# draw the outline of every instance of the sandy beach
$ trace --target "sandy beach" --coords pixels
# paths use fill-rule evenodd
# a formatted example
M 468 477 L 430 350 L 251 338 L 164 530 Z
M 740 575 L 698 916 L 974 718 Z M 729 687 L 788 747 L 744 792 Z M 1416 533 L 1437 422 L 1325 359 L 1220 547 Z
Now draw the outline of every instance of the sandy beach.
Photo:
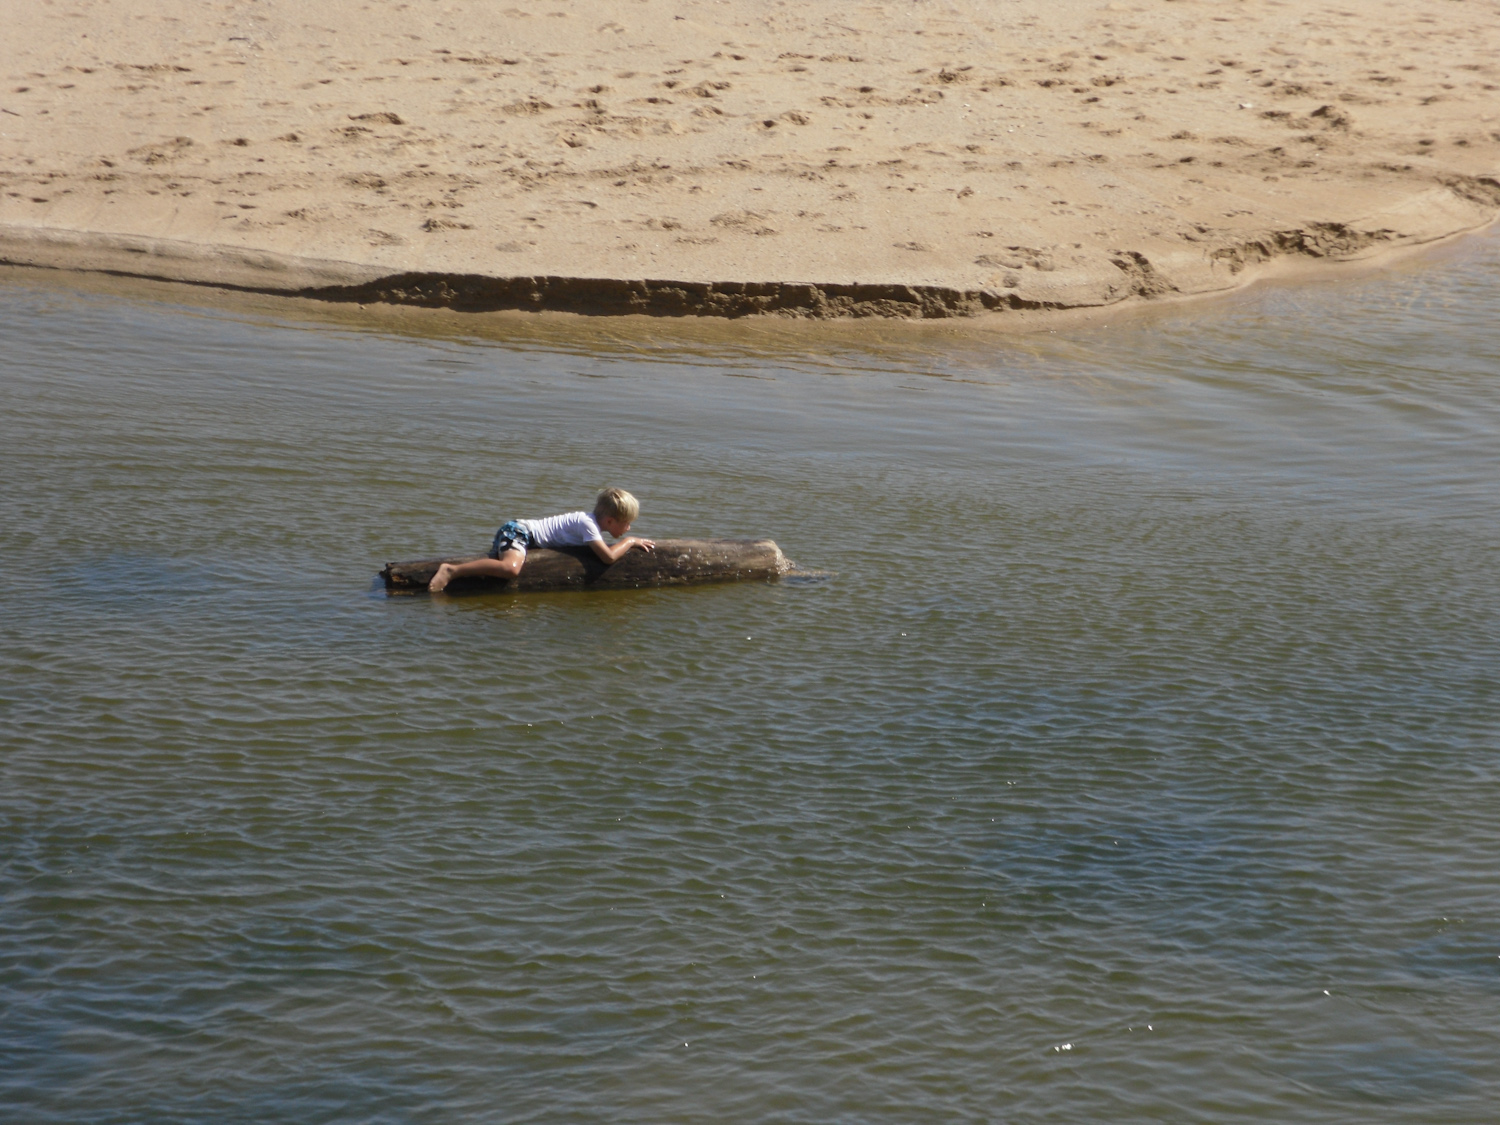
M 857 4 L 734 0 L 638 0 L 611 4 L 325 3 L 52 0 L 9 9 L 0 50 L 0 260 L 350 300 L 477 308 L 680 314 L 934 317 L 1084 308 L 1224 291 L 1290 265 L 1367 261 L 1483 227 L 1500 209 L 1500 10 L 1491 2 L 1281 3 L 1274 0 Z

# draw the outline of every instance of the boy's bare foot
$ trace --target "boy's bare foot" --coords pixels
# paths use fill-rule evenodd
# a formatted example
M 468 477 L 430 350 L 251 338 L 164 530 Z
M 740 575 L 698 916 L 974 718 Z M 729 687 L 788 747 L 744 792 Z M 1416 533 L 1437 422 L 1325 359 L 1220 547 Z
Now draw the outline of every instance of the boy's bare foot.
M 445 563 L 440 565 L 436 573 L 428 585 L 429 592 L 434 593 L 442 592 L 450 581 L 454 567 L 450 564 Z

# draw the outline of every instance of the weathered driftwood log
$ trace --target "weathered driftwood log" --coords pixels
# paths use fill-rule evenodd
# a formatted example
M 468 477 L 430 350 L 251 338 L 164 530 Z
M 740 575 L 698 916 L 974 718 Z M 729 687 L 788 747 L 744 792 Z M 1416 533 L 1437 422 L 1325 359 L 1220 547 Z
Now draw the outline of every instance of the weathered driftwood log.
M 655 551 L 632 550 L 612 565 L 605 565 L 588 547 L 530 550 L 520 574 L 513 580 L 486 578 L 454 579 L 446 590 L 455 593 L 482 590 L 518 590 L 607 589 L 679 585 L 747 579 L 768 579 L 785 573 L 791 567 L 774 541 L 767 539 L 657 540 Z M 440 564 L 470 561 L 478 556 L 464 556 L 388 563 L 380 573 L 388 591 L 424 591 Z

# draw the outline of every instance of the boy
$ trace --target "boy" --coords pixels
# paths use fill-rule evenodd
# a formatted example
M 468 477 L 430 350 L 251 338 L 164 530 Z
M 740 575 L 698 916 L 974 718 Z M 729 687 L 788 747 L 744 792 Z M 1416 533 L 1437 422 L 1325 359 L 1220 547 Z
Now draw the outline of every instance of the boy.
M 497 533 L 488 557 L 461 564 L 442 564 L 429 584 L 430 593 L 442 592 L 453 578 L 478 577 L 514 578 L 520 573 L 528 549 L 562 546 L 589 546 L 606 565 L 614 563 L 635 547 L 651 552 L 655 545 L 652 540 L 633 537 L 622 538 L 639 514 L 639 503 L 633 495 L 619 488 L 606 488 L 598 494 L 593 515 L 580 511 L 534 520 L 510 520 Z M 618 540 L 612 547 L 605 544 L 600 529 Z

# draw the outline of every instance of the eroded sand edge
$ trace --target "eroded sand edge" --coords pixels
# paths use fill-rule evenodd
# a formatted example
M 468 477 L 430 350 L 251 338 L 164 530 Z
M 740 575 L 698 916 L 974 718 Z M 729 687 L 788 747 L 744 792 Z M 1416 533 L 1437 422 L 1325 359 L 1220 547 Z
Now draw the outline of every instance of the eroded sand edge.
M 879 5 L 637 1 L 502 8 L 463 2 L 377 6 L 330 0 L 314 12 L 279 1 L 32 5 L 0 48 L 0 260 L 341 300 L 485 309 L 552 309 L 596 313 L 940 317 L 1094 307 L 1233 289 L 1278 263 L 1362 261 L 1478 228 L 1500 215 L 1500 7 L 1490 0 L 1290 5 L 1267 0 Z

